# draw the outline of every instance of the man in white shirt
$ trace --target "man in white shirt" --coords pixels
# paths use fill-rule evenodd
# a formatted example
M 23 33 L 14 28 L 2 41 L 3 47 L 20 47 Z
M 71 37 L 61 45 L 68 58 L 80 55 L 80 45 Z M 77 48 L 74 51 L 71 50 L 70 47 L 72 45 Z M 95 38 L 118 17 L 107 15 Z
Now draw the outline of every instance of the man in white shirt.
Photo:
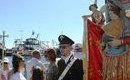
M 83 59 L 82 46 L 80 43 L 78 43 L 74 45 L 74 56 L 79 59 L 83 60 Z
M 38 51 L 33 51 L 32 54 L 32 59 L 28 61 L 27 62 L 26 66 L 27 76 L 27 80 L 31 80 L 30 79 L 32 76 L 32 68 L 36 66 L 42 67 L 40 68 L 44 70 L 42 71 L 45 71 L 45 68 L 43 64 L 40 60 L 40 52 Z

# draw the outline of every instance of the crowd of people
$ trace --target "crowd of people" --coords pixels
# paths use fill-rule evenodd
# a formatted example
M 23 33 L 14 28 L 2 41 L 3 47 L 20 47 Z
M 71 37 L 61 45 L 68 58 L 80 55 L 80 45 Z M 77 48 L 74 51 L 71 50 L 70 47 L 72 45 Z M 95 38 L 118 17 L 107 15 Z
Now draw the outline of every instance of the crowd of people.
M 10 67 L 10 62 L 8 58 L 6 56 L 2 61 L 2 68 L 0 72 L 0 80 L 83 80 L 83 73 L 84 75 L 83 68 L 83 64 L 82 59 L 83 61 L 82 49 L 82 45 L 79 43 L 78 43 L 74 45 L 74 41 L 65 35 L 61 35 L 58 37 L 59 43 L 59 49 L 61 53 L 61 56 L 59 60 L 57 62 L 56 59 L 57 57 L 56 52 L 53 48 L 49 48 L 44 51 L 44 55 L 43 55 L 46 60 L 47 63 L 48 61 L 48 64 L 47 65 L 43 64 L 46 63 L 41 60 L 41 54 L 40 52 L 36 50 L 32 51 L 32 55 L 31 53 L 32 58 L 30 60 L 26 61 L 25 61 L 23 56 L 18 52 L 14 54 L 13 53 L 12 60 L 12 67 Z
M 99 55 L 96 55 L 96 58 L 101 58 L 101 60 L 99 59 L 95 59 L 100 61 L 101 63 L 98 64 L 100 70 L 98 70 L 97 74 L 99 73 L 98 78 L 99 76 L 102 78 L 98 79 L 88 78 L 91 80 L 130 80 L 130 51 L 130 13 L 129 9 L 125 10 L 126 3 L 121 0 L 105 0 L 106 4 L 107 15 L 106 18 L 106 25 L 105 22 L 105 18 L 102 12 L 98 10 L 97 9 L 97 4 L 93 4 L 89 6 L 89 10 L 92 11 L 92 14 L 83 16 L 84 21 L 90 21 L 94 24 L 94 28 L 98 28 L 97 29 L 96 35 L 95 33 L 88 33 L 88 36 L 91 38 L 87 40 L 91 42 L 89 42 L 89 53 L 91 53 L 91 51 L 93 51 L 94 57 L 96 53 L 95 51 L 94 53 L 94 48 L 98 48 L 96 50 Z M 18 53 L 14 54 L 12 58 L 12 68 L 9 67 L 9 62 L 8 58 L 5 57 L 2 61 L 2 67 L 0 73 L 0 80 L 83 80 L 84 71 L 83 66 L 83 60 L 85 57 L 83 54 L 82 50 L 83 46 L 79 43 L 75 44 L 75 42 L 71 39 L 65 35 L 60 35 L 58 38 L 59 44 L 59 48 L 61 55 L 59 60 L 57 62 L 56 58 L 57 58 L 56 52 L 53 48 L 49 48 L 45 50 L 44 55 L 45 58 L 48 63 L 48 65 L 46 65 L 40 60 L 41 56 L 39 51 L 36 50 L 32 51 L 32 58 L 26 62 L 25 63 L 24 57 Z M 90 69 L 94 68 L 92 64 L 89 68 Z M 88 60 L 90 61 L 94 61 L 95 65 L 97 61 L 92 60 Z M 118 3 L 124 4 L 122 6 L 118 5 Z M 94 35 L 99 36 L 98 38 L 93 37 Z M 91 75 L 94 73 L 87 73 Z M 90 47 L 92 47 L 92 50 L 91 50 L 90 51 Z M 88 72 L 92 71 L 93 70 L 88 70 Z M 91 20 L 87 19 L 91 17 Z M 96 40 L 91 40 L 94 39 Z

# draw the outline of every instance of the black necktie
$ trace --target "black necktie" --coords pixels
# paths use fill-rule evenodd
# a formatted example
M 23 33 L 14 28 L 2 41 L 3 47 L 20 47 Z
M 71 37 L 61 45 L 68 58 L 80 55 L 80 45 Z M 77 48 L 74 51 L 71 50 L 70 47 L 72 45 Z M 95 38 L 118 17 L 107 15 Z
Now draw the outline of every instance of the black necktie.
M 75 56 L 71 55 L 67 63 L 65 64 L 68 65 L 69 64 L 74 57 Z

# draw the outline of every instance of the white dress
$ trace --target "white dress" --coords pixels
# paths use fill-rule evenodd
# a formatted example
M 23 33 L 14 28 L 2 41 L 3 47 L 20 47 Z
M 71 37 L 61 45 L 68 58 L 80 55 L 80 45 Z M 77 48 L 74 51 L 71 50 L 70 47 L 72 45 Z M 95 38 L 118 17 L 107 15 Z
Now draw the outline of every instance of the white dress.
M 18 72 L 14 73 L 16 74 L 11 75 L 9 80 L 26 80 L 22 73 Z
M 33 58 L 27 62 L 26 66 L 27 76 L 27 80 L 31 80 L 30 79 L 32 75 L 32 67 L 38 66 L 42 68 L 44 72 L 45 68 L 42 62 L 39 60 L 35 58 Z

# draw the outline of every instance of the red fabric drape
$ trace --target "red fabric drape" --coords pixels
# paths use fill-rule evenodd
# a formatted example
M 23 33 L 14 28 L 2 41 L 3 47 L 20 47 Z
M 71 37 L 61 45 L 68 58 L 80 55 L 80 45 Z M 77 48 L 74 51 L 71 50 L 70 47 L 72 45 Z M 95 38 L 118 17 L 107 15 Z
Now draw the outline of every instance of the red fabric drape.
M 88 46 L 89 54 L 88 52 L 89 57 L 88 68 L 88 80 L 102 80 L 103 76 L 102 78 L 102 57 L 100 49 L 100 43 L 102 36 L 104 32 L 101 28 L 101 26 L 96 25 L 92 22 L 89 20 L 87 20 L 87 22 L 86 26 L 88 30 L 87 29 L 88 33 Z
M 130 0 L 122 0 L 122 3 L 125 4 L 130 3 Z

